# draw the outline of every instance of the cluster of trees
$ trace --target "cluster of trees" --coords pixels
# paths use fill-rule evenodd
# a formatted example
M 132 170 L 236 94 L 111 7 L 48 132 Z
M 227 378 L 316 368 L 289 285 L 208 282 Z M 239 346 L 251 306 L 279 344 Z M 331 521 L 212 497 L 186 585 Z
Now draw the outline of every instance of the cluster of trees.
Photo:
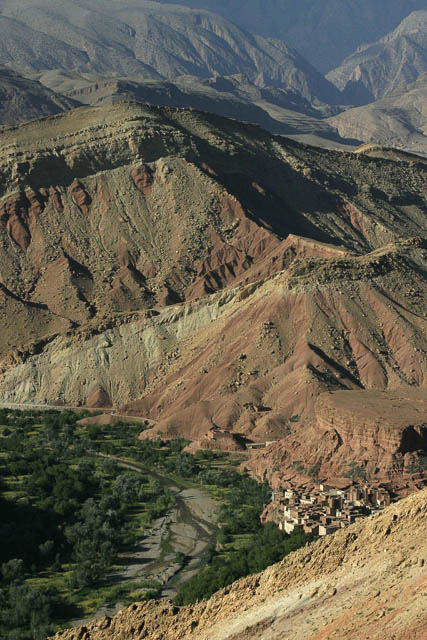
M 53 630 L 52 621 L 67 617 L 67 601 L 61 601 L 49 588 L 35 588 L 29 578 L 39 577 L 41 571 L 64 576 L 70 595 L 83 588 L 99 583 L 125 544 L 134 541 L 135 534 L 126 516 L 134 506 L 143 507 L 149 520 L 166 512 L 175 502 L 173 495 L 149 475 L 121 469 L 112 459 L 96 457 L 93 447 L 93 435 L 76 424 L 82 416 L 71 412 L 0 412 L 0 638 L 6 640 L 40 640 Z M 125 429 L 124 442 L 119 441 L 116 446 L 126 446 L 135 436 L 135 427 Z M 97 430 L 96 439 L 106 436 Z
M 175 599 L 175 603 L 179 605 L 190 604 L 210 596 L 218 590 L 245 576 L 262 571 L 272 564 L 279 561 L 289 553 L 308 543 L 312 538 L 302 532 L 295 532 L 290 535 L 280 531 L 274 523 L 268 523 L 264 526 L 259 526 L 255 534 L 251 539 L 249 545 L 243 548 L 225 553 L 220 550 L 231 540 L 228 526 L 220 529 L 217 538 L 217 544 L 215 548 L 211 548 L 207 564 L 200 573 L 196 575 L 183 585 Z
M 0 633 L 3 640 L 44 640 L 49 634 L 53 633 L 55 629 L 51 622 L 62 605 L 58 597 L 53 591 L 46 588 L 42 589 L 32 588 L 25 583 L 24 565 L 22 559 L 13 559 L 1 565 L 0 578 Z
M 142 506 L 148 521 L 160 516 L 173 506 L 175 499 L 152 473 L 153 469 L 193 480 L 202 485 L 213 487 L 223 502 L 219 516 L 220 526 L 216 541 L 209 550 L 204 569 L 183 586 L 176 599 L 177 604 L 186 604 L 209 596 L 217 590 L 244 576 L 261 570 L 311 539 L 303 534 L 285 535 L 274 525 L 260 526 L 260 515 L 270 496 L 269 485 L 258 483 L 247 474 L 221 464 L 221 455 L 208 451 L 190 455 L 184 451 L 188 441 L 181 438 L 163 442 L 160 436 L 156 439 L 137 440 L 142 425 L 125 424 L 80 426 L 77 421 L 85 415 L 72 412 L 12 412 L 0 409 L 0 638 L 7 640 L 42 640 L 51 630 L 51 621 L 67 618 L 66 608 L 79 590 L 98 585 L 115 560 L 122 547 L 135 541 L 135 533 L 127 516 L 136 505 Z M 35 589 L 27 579 L 39 576 L 41 571 L 63 576 L 72 599 L 61 601 L 47 588 Z M 107 454 L 140 462 L 147 473 L 125 470 Z M 153 598 L 160 594 L 154 589 Z

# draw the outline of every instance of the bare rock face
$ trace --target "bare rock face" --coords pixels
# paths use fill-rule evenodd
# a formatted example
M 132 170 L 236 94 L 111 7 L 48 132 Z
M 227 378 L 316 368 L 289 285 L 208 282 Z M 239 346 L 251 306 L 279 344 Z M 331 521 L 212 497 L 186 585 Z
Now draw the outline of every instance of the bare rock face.
M 198 8 L 191 10 L 179 4 L 165 8 L 159 2 L 141 2 L 136 10 L 133 2 L 123 0 L 120 6 L 113 2 L 99 4 L 93 1 L 85 1 L 83 5 L 85 27 L 82 31 L 81 14 L 53 0 L 22 0 L 19 8 L 13 0 L 4 0 L 0 8 L 0 33 L 4 46 L 1 61 L 17 71 L 23 72 L 58 69 L 73 73 L 94 73 L 110 77 L 138 78 L 156 80 L 188 75 L 204 78 L 220 75 L 243 73 L 260 86 L 281 86 L 310 100 L 339 103 L 340 95 L 336 88 L 330 83 L 295 50 L 279 39 L 272 41 L 259 35 L 248 33 L 219 15 Z
M 190 453 L 194 453 L 200 450 L 222 451 L 235 452 L 243 452 L 246 448 L 245 444 L 245 439 L 236 434 L 231 433 L 223 430 L 212 428 L 203 439 L 192 441 L 184 450 Z
M 350 393 L 337 392 L 320 395 L 316 405 L 316 416 L 318 429 L 336 430 L 344 446 L 350 445 L 353 449 L 366 449 L 378 447 L 386 454 L 396 455 L 427 448 L 427 403 L 423 392 L 408 389 L 403 392 L 354 391 Z
M 367 42 L 373 42 L 388 32 L 413 11 L 426 8 L 422 0 L 407 0 L 404 4 L 395 0 L 359 0 L 357 6 L 350 3 L 340 6 L 337 12 L 337 6 L 333 0 L 310 0 L 310 4 L 297 4 L 291 0 L 247 0 L 244 10 L 237 0 L 172 0 L 177 4 L 198 8 L 204 8 L 224 16 L 247 31 L 273 38 L 283 38 L 292 46 L 305 56 L 307 60 L 323 73 L 334 67 L 361 45 Z
M 334 637 L 340 640 L 362 640 L 386 632 L 398 640 L 424 640 L 427 621 L 424 592 L 427 585 L 424 564 L 427 553 L 425 532 L 427 525 L 427 489 L 392 505 L 373 517 L 365 519 L 290 554 L 282 561 L 259 574 L 247 577 L 223 589 L 208 599 L 190 606 L 176 607 L 169 601 L 136 603 L 114 616 L 90 623 L 85 627 L 65 630 L 56 634 L 54 640 L 77 640 L 85 638 L 92 640 L 143 640 L 257 640 L 262 636 L 277 640 L 293 637 L 297 640 L 315 640 Z
M 427 404 L 424 390 L 408 389 L 390 391 L 362 390 L 328 392 L 320 394 L 316 402 L 312 423 L 303 430 L 293 427 L 290 433 L 279 442 L 254 455 L 247 465 L 255 473 L 263 475 L 277 488 L 285 481 L 312 484 L 321 478 L 331 482 L 350 482 L 370 479 L 379 482 L 391 482 L 396 489 L 404 490 L 405 486 L 411 486 L 412 478 L 422 478 L 425 471 L 425 456 L 427 449 Z
M 5 201 L 0 207 L 0 226 L 7 231 L 11 239 L 24 251 L 27 249 L 31 241 L 31 236 L 30 227 L 36 223 L 38 217 L 44 210 L 46 195 L 28 188 L 28 190 L 18 194 Z
M 151 194 L 151 187 L 154 181 L 153 172 L 150 167 L 145 165 L 141 165 L 132 171 L 132 177 L 135 185 L 138 189 L 143 195 L 148 196 Z

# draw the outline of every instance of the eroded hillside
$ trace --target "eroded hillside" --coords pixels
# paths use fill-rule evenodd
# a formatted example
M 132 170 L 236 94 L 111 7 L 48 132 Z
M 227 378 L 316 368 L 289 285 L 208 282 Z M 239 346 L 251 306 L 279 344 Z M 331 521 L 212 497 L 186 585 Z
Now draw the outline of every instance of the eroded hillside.
M 289 438 L 302 443 L 311 428 L 314 440 L 326 430 L 316 431 L 316 401 L 322 392 L 359 390 L 400 391 L 425 386 L 426 359 L 425 302 L 425 165 L 421 158 L 387 151 L 350 153 L 330 152 L 289 141 L 254 126 L 194 111 L 121 103 L 111 107 L 87 108 L 8 130 L 1 137 L 0 183 L 3 191 L 0 203 L 2 327 L 0 392 L 3 402 L 124 406 L 123 413 L 148 417 L 167 435 L 183 434 L 203 446 L 239 447 L 234 435 L 258 442 Z M 381 476 L 404 472 L 405 462 L 397 448 L 390 463 L 375 452 L 364 457 L 365 468 Z M 334 432 L 329 429 L 331 440 L 324 449 L 333 472 Z M 422 448 L 417 441 L 408 451 L 416 459 Z

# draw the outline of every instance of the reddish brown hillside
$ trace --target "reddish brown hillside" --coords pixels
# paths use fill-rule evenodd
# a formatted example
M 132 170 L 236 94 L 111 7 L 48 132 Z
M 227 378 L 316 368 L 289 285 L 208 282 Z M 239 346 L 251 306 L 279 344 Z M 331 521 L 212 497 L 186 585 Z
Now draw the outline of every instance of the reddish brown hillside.
M 318 478 L 326 478 L 333 482 L 338 478 L 350 482 L 370 478 L 382 482 L 391 482 L 395 489 L 402 491 L 413 489 L 417 482 L 421 483 L 427 469 L 425 453 L 427 449 L 427 400 L 425 390 L 401 389 L 394 391 L 335 391 L 321 394 L 317 399 L 313 421 L 302 430 L 295 426 L 284 439 L 253 456 L 247 465 L 256 474 L 267 477 L 274 487 L 280 487 L 285 482 L 303 482 L 311 484 Z
M 426 381 L 425 164 L 411 156 L 381 158 L 315 149 L 271 135 L 257 127 L 189 110 L 157 108 L 127 103 L 101 108 L 81 108 L 64 115 L 10 129 L 0 136 L 0 280 L 6 301 L 2 308 L 4 330 L 0 336 L 0 397 L 7 403 L 38 403 L 124 407 L 121 412 L 153 419 L 165 435 L 186 435 L 198 446 L 240 448 L 245 441 L 264 442 L 283 438 L 295 448 L 305 441 L 317 442 L 316 402 L 320 394 L 332 391 L 425 389 Z M 322 428 L 330 440 L 321 450 L 329 457 L 335 441 L 334 431 Z M 391 474 L 393 464 L 383 456 L 377 473 Z M 363 457 L 371 473 L 375 455 Z

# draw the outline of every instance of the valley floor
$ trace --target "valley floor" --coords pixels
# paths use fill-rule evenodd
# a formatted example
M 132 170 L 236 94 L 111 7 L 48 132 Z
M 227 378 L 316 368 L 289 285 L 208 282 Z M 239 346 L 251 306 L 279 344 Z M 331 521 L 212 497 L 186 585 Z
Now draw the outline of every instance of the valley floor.
M 208 546 L 215 541 L 217 529 L 216 525 L 220 503 L 200 489 L 179 485 L 163 476 L 150 472 L 162 485 L 170 490 L 175 495 L 176 505 L 166 515 L 159 518 L 147 529 L 146 534 L 133 550 L 120 555 L 119 562 L 122 566 L 109 576 L 112 584 L 119 584 L 137 582 L 142 580 L 151 581 L 160 585 L 160 597 L 173 598 L 178 592 L 180 586 L 199 571 Z M 113 615 L 123 608 L 124 603 L 119 601 L 113 605 L 101 607 L 87 619 L 72 620 L 73 625 L 85 624 L 91 620 Z M 123 468 L 146 473 L 150 471 L 135 464 L 129 464 L 114 456 L 110 456 Z M 176 554 L 184 554 L 185 560 L 180 559 Z

